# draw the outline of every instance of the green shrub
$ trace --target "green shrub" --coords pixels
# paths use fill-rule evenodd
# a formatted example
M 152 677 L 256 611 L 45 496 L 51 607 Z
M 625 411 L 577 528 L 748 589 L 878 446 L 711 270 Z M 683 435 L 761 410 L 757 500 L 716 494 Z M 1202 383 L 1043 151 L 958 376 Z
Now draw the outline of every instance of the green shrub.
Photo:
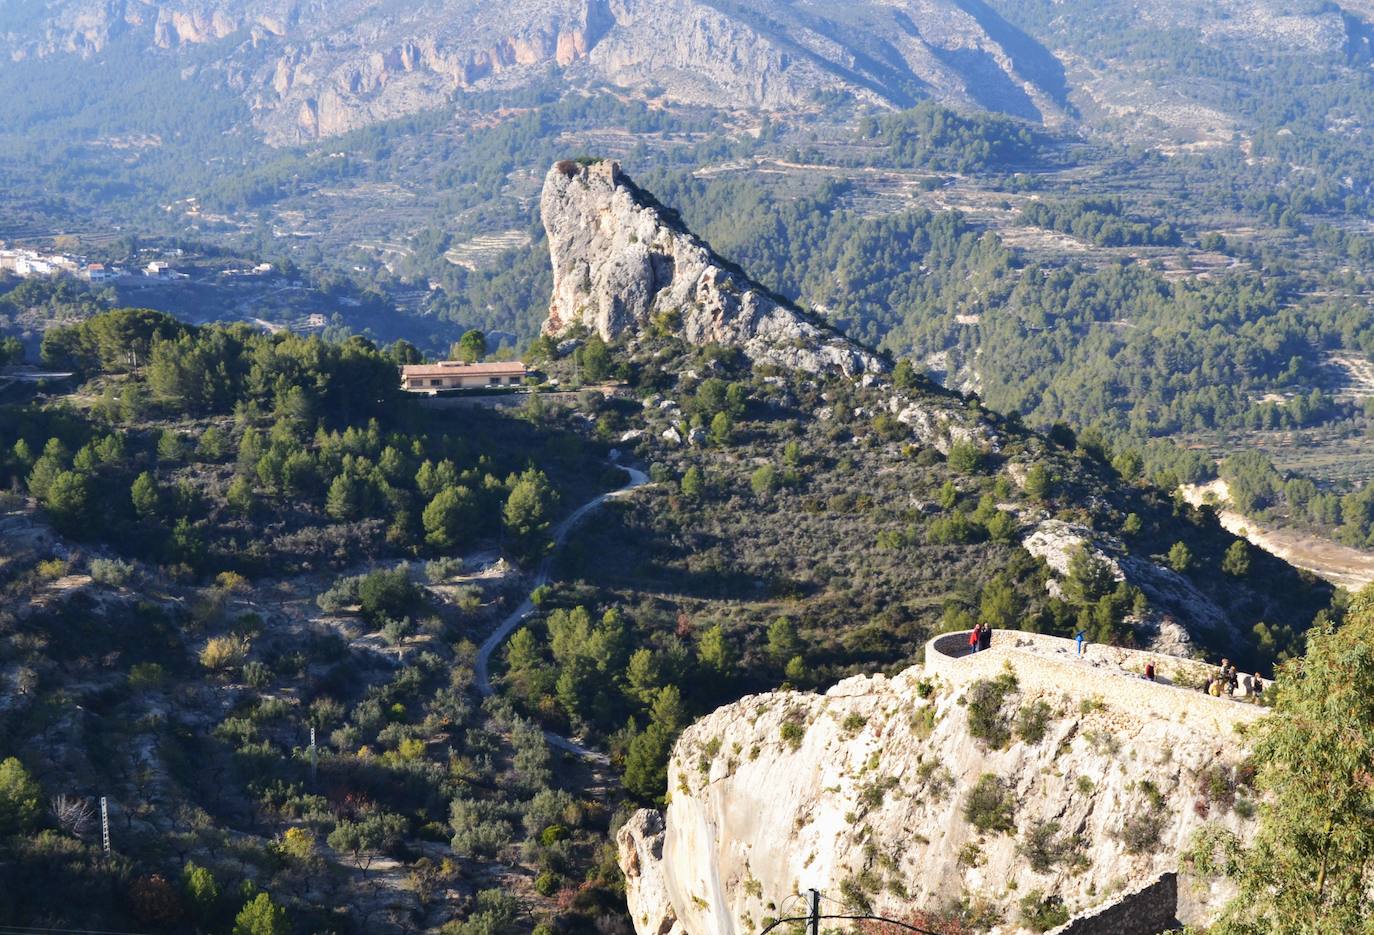
M 981 832 L 1008 833 L 1014 830 L 1015 802 L 1012 792 L 1001 778 L 991 773 L 983 773 L 965 800 L 964 817 Z
M 1134 855 L 1154 853 L 1160 845 L 1160 815 L 1155 809 L 1148 809 L 1126 818 L 1117 834 L 1118 839 L 1122 842 L 1127 852 Z
M 1046 896 L 1039 890 L 1033 890 L 1025 895 L 1019 902 L 1020 920 L 1027 927 L 1036 932 L 1044 932 L 1064 924 L 1070 919 L 1068 910 L 1059 897 L 1054 895 Z
M 964 698 L 967 709 L 970 734 L 992 749 L 1000 749 L 1009 742 L 1011 734 L 1008 715 L 1004 710 L 1005 699 L 1018 687 L 1015 675 L 1008 670 L 992 680 L 984 679 L 975 681 L 966 692 Z
M 132 579 L 135 569 L 131 563 L 117 559 L 95 558 L 90 563 L 90 574 L 93 580 L 97 583 L 113 587 L 123 586 Z
M 1017 737 L 1029 744 L 1039 743 L 1045 737 L 1052 712 L 1050 707 L 1044 700 L 1037 700 L 1020 707 L 1016 715 L 1014 729 Z
M 442 557 L 428 561 L 425 565 L 426 580 L 431 584 L 442 584 L 459 574 L 463 569 L 463 559 L 456 557 Z
M 1077 854 L 1079 849 L 1077 840 L 1060 834 L 1060 825 L 1054 821 L 1035 821 L 1027 828 L 1017 846 L 1017 851 L 1037 873 L 1047 873 L 1056 865 Z
M 806 726 L 801 716 L 789 716 L 781 725 L 780 734 L 782 739 L 793 750 L 799 749 L 806 732 Z

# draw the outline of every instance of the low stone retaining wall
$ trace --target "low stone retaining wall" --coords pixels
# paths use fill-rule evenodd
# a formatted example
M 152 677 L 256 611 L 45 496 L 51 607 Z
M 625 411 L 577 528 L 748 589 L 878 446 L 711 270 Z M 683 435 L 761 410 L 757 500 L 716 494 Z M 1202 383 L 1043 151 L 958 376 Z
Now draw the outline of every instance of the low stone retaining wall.
M 1178 929 L 1180 924 L 1177 918 L 1177 874 L 1169 872 L 1143 887 L 1119 897 L 1071 920 L 1067 923 L 1050 931 L 1047 935 L 1158 935 Z
M 1214 668 L 1198 662 L 1155 653 L 1088 644 L 1084 659 L 1077 658 L 1075 641 L 1041 634 L 995 630 L 990 650 L 969 654 L 966 631 L 934 637 L 926 646 L 925 670 L 957 686 L 981 679 L 995 678 L 1009 663 L 1023 690 L 1055 692 L 1098 701 L 1110 707 L 1133 712 L 1148 711 L 1151 715 L 1176 722 L 1205 723 L 1222 736 L 1236 726 L 1262 718 L 1267 709 L 1247 701 L 1212 697 L 1195 688 L 1185 688 L 1172 683 L 1210 674 Z M 1154 661 L 1159 681 L 1151 682 L 1140 677 L 1146 661 Z

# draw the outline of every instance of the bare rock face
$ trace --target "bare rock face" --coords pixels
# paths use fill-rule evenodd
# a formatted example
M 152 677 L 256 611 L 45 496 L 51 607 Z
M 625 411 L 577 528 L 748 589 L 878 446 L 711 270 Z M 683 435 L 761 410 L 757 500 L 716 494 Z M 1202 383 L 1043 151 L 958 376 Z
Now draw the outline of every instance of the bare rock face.
M 122 33 L 160 49 L 220 43 L 224 54 L 212 65 L 236 77 L 270 143 L 286 144 L 326 136 L 442 104 L 457 90 L 518 86 L 558 73 L 575 86 L 609 84 L 685 103 L 730 108 L 807 109 L 818 92 L 842 91 L 883 106 L 908 106 L 926 93 L 953 104 L 994 109 L 1056 124 L 1065 117 L 1062 70 L 1054 56 L 982 4 L 974 8 L 953 0 L 855 0 L 839 15 L 830 3 L 742 0 L 726 4 L 697 0 L 450 0 L 402 4 L 355 0 L 51 0 L 26 30 L 0 36 L 0 52 L 16 57 L 97 52 Z
M 650 931 L 653 935 L 681 935 L 684 931 L 675 914 L 663 869 L 664 820 L 660 812 L 640 809 L 623 825 L 617 834 L 619 862 L 625 877 L 627 897 L 630 904 L 639 907 L 642 923 L 637 921 L 636 926 L 641 935 Z
M 222 55 L 197 55 L 249 100 L 257 128 L 274 144 L 298 143 L 446 104 L 455 91 L 527 85 L 555 73 L 576 88 L 608 84 L 677 102 L 714 107 L 804 111 L 814 107 L 817 94 L 841 92 L 881 106 L 906 107 L 927 96 L 954 106 L 999 111 L 1049 125 L 1068 122 L 1079 104 L 1129 111 L 1214 133 L 1231 118 L 1191 101 L 1186 88 L 1168 88 L 1159 102 L 1127 71 L 1120 87 L 1076 64 L 1071 76 L 1058 56 L 984 3 L 967 0 L 791 0 L 501 0 L 435 0 L 403 4 L 376 0 L 47 0 L 8 33 L 0 33 L 0 54 L 16 59 L 57 54 L 93 55 L 124 35 L 163 51 L 218 44 Z M 1214 46 L 1253 44 L 1311 54 L 1339 54 L 1348 38 L 1341 8 L 1315 6 L 1296 13 L 1282 0 L 1148 0 L 1123 9 L 1123 15 L 1194 32 Z M 1370 0 L 1348 0 L 1341 6 L 1368 17 Z
M 1246 836 L 1253 826 L 1229 806 L 1207 800 L 1203 777 L 1232 774 L 1247 752 L 1236 728 L 1261 716 L 1258 708 L 1140 679 L 1145 653 L 1080 662 L 1067 641 L 999 633 L 991 652 L 941 662 L 907 670 L 894 678 L 860 677 L 843 681 L 823 695 L 783 692 L 752 696 L 714 712 L 683 732 L 670 762 L 667 812 L 639 811 L 617 837 L 632 921 L 639 935 L 743 935 L 803 907 L 795 895 L 814 886 L 835 900 L 863 898 L 881 913 L 902 915 L 914 907 L 939 914 L 962 900 L 998 921 L 993 932 L 1022 932 L 1018 902 L 1036 889 L 1077 914 L 1179 867 L 1179 855 L 1199 827 L 1213 821 Z M 1014 735 L 1002 749 L 991 748 L 971 734 L 969 704 L 976 680 L 994 678 L 1009 668 L 1019 679 L 997 715 L 1009 720 L 1029 706 L 1044 704 L 1044 735 Z M 1178 909 L 1186 922 L 1204 921 L 1226 893 L 1183 882 L 1196 904 Z M 977 787 L 1001 805 L 971 805 Z
M 715 254 L 630 181 L 613 161 L 586 165 L 560 161 L 547 174 L 540 205 L 549 243 L 555 281 L 545 333 L 557 335 L 580 323 L 608 340 L 655 325 L 672 329 L 690 343 L 738 346 L 755 361 L 808 372 L 842 372 L 849 375 L 886 370 L 886 364 L 872 353 L 807 319 L 801 310 L 772 295 Z

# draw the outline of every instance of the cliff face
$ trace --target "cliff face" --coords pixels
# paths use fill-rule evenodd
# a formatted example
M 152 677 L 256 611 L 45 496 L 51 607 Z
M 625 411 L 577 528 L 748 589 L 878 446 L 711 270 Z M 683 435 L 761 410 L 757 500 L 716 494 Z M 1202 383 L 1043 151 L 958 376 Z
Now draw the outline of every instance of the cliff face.
M 258 126 L 273 143 L 292 143 L 334 134 L 445 103 L 455 90 L 518 86 L 558 73 L 571 84 L 609 84 L 710 107 L 810 108 L 817 92 L 844 91 L 880 104 L 906 106 L 925 93 L 956 104 L 986 107 L 1052 123 L 1062 119 L 1065 91 L 1057 59 L 980 3 L 969 11 L 956 0 L 858 1 L 841 10 L 819 3 L 776 4 L 755 0 L 445 0 L 423 4 L 394 4 L 371 0 L 56 0 L 19 30 L 0 34 L 0 49 L 14 57 L 96 53 L 121 34 L 160 49 L 220 43 L 224 53 L 214 62 L 252 104 Z
M 160 49 L 219 43 L 222 54 L 206 57 L 253 106 L 256 125 L 272 143 L 287 144 L 327 136 L 446 103 L 454 91 L 525 85 L 555 74 L 572 86 L 615 85 L 627 91 L 715 108 L 812 109 L 819 93 L 842 91 L 879 105 L 903 107 L 926 95 L 951 105 L 999 111 L 1052 125 L 1074 118 L 1076 107 L 1132 112 L 1137 107 L 1169 123 L 1169 110 L 1160 103 L 1135 103 L 1138 82 L 1128 61 L 1087 67 L 1099 53 L 1074 54 L 1072 36 L 1046 37 L 1044 45 L 1016 26 L 1017 5 L 965 0 L 848 0 L 843 4 L 801 0 L 505 0 L 435 0 L 423 4 L 359 0 L 49 0 L 31 16 L 0 17 L 0 54 L 12 57 L 96 53 L 121 35 Z M 1193 32 L 1209 45 L 1251 45 L 1315 54 L 1338 54 L 1349 37 L 1339 8 L 1294 12 L 1277 0 L 1232 0 L 1210 3 L 1157 0 L 1125 5 L 1120 16 Z M 1368 0 L 1341 4 L 1367 17 Z
M 558 334 L 579 323 L 610 339 L 654 325 L 669 328 L 692 344 L 717 343 L 741 347 L 753 360 L 810 372 L 835 371 L 852 374 L 885 370 L 884 362 L 859 346 L 807 320 L 800 310 L 776 298 L 716 255 L 631 182 L 613 161 L 586 165 L 562 161 L 549 170 L 541 196 L 541 212 L 549 240 L 554 282 L 546 333 Z
M 780 692 L 746 698 L 697 722 L 679 739 L 670 765 L 667 813 L 639 811 L 619 833 L 619 847 L 631 913 L 638 935 L 739 935 L 758 930 L 766 919 L 801 913 L 799 894 L 814 886 L 829 897 L 901 916 L 912 910 L 978 912 L 1000 932 L 1020 931 L 1020 900 L 1036 890 L 1076 914 L 1178 867 L 1178 854 L 1203 822 L 1219 822 L 1244 835 L 1250 824 L 1233 810 L 1235 775 L 1245 750 L 1235 728 L 1257 718 L 1257 708 L 1139 679 L 1144 653 L 1077 661 L 1057 640 L 1016 648 L 1017 634 L 1001 634 L 988 654 L 909 669 L 897 677 L 851 678 L 822 695 Z M 1043 732 L 1014 730 L 1005 749 L 991 749 L 970 730 L 971 711 L 987 714 L 975 684 L 1004 672 L 1008 665 L 1019 683 L 994 710 L 994 722 L 1031 725 L 1035 710 L 1044 714 Z M 1179 914 L 1184 921 L 1204 920 L 1224 893 L 1196 890 L 1185 878 Z M 969 821 L 975 787 L 1005 804 L 980 810 L 986 831 Z

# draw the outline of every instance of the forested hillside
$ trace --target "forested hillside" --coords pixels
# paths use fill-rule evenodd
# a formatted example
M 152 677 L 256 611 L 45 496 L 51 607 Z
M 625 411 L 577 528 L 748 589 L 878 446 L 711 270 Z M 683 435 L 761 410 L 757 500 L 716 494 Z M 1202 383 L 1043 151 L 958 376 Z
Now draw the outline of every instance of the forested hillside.
M 624 380 L 617 396 L 536 394 L 513 412 L 422 407 L 394 393 L 394 365 L 413 349 L 259 334 L 240 327 L 192 328 L 148 310 L 117 310 L 48 334 L 46 357 L 81 373 L 78 393 L 10 400 L 2 425 L 7 494 L 0 636 L 9 698 L 0 714 L 6 744 L 1 909 L 7 918 L 164 931 L 402 931 L 421 925 L 458 933 L 522 931 L 530 917 L 560 933 L 623 927 L 623 899 L 608 840 L 623 803 L 657 801 L 673 737 L 695 717 L 750 691 L 905 665 L 930 633 L 984 623 L 1119 642 L 1155 639 L 1162 628 L 1192 633 L 1197 645 L 1264 667 L 1293 652 L 1330 593 L 1220 530 L 1212 514 L 1178 505 L 1100 440 L 1060 430 L 1049 440 L 924 383 L 904 364 L 894 384 L 922 405 L 949 407 L 996 435 L 996 448 L 957 442 L 944 455 L 884 410 L 883 389 L 753 367 L 732 348 L 686 346 L 669 332 L 610 348 L 593 336 L 568 359 L 538 341 L 535 361 L 562 384 Z M 473 676 L 478 642 L 524 595 L 557 518 L 624 477 L 603 460 L 612 444 L 647 465 L 652 485 L 592 516 L 554 560 L 554 582 L 533 592 L 536 609 L 497 657 L 497 697 L 484 701 Z M 1115 579 L 1107 560 L 1081 549 L 1061 576 L 1020 544 L 1027 531 L 1053 518 L 1090 531 L 1115 562 L 1163 568 L 1177 593 Z M 605 765 L 547 748 L 540 728 L 570 733 L 609 757 Z M 111 801 L 114 858 L 102 861 L 91 808 L 98 795 Z

